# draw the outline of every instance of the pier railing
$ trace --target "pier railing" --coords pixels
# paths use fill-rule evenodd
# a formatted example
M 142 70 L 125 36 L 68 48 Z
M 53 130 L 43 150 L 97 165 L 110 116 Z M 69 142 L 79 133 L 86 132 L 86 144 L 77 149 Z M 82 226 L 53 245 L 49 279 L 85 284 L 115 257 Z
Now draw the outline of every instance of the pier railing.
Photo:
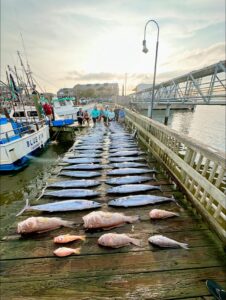
M 226 169 L 225 154 L 213 148 L 207 146 L 189 137 L 179 133 L 159 123 L 139 114 L 126 109 L 126 123 L 133 129 L 137 129 L 138 138 L 151 154 L 164 165 L 175 181 L 185 192 L 189 201 L 191 201 L 196 210 L 200 213 L 217 233 L 223 242 L 226 244 L 226 198 L 225 191 Z

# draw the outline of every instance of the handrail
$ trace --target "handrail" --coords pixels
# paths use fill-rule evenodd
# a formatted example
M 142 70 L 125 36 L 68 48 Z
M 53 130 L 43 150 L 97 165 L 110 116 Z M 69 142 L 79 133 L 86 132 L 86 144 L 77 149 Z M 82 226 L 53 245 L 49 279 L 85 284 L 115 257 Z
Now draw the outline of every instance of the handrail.
M 225 184 L 226 168 L 225 153 L 201 143 L 196 140 L 167 127 L 153 120 L 125 108 L 126 114 L 126 123 L 138 132 L 138 138 L 157 160 L 161 162 L 181 188 L 182 187 L 186 194 L 188 199 L 216 232 L 226 245 L 226 198 L 225 194 L 226 188 Z

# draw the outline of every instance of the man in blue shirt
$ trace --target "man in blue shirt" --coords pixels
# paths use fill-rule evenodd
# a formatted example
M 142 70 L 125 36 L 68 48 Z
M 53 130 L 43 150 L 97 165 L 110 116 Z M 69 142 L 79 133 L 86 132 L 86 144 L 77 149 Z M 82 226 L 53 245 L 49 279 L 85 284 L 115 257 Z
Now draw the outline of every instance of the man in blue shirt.
M 96 123 L 96 122 L 100 115 L 100 111 L 98 110 L 96 104 L 91 112 L 92 119 L 95 127 Z

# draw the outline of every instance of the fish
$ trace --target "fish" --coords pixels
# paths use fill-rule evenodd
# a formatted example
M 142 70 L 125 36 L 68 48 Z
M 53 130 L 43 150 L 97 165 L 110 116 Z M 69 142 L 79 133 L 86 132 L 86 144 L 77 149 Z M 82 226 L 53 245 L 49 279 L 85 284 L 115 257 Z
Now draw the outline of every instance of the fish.
M 29 203 L 27 198 L 25 206 L 16 216 L 22 215 L 21 214 L 25 211 L 33 211 L 52 212 L 79 211 L 89 209 L 100 208 L 102 205 L 100 203 L 93 201 L 78 199 L 67 200 L 49 203 L 31 206 L 30 207 Z
M 121 151 L 138 151 L 140 150 L 136 147 L 131 148 L 129 147 L 118 147 L 120 148 L 115 148 L 109 149 L 109 153 L 113 153 Z
M 61 247 L 57 249 L 53 252 L 56 256 L 61 257 L 70 256 L 68 255 L 74 254 L 79 255 L 81 250 L 81 248 L 76 248 L 76 249 L 64 247 Z
M 96 180 L 90 180 L 82 179 L 80 180 L 73 180 L 59 181 L 52 183 L 47 186 L 47 188 L 77 188 L 92 187 L 97 186 L 101 184 L 101 182 Z
M 56 197 L 65 198 L 72 197 L 76 198 L 85 197 L 91 197 L 99 195 L 99 193 L 95 191 L 87 189 L 61 189 L 61 190 L 46 192 L 42 195 L 48 197 Z
M 37 232 L 38 233 L 46 232 L 52 230 L 62 227 L 73 227 L 74 222 L 70 221 L 62 220 L 61 218 L 55 217 L 50 218 L 44 217 L 30 217 L 25 220 L 21 222 L 18 223 L 17 228 L 17 233 L 20 234 L 25 234 Z
M 87 236 L 73 235 L 67 234 L 65 235 L 60 235 L 56 237 L 54 237 L 53 242 L 56 243 L 68 243 L 73 241 L 80 240 L 85 241 L 86 237 Z
M 146 160 L 145 157 L 139 156 L 135 157 L 121 157 L 109 158 L 109 161 L 112 162 L 123 162 L 138 161 L 144 161 Z
M 98 240 L 98 244 L 102 246 L 114 248 L 118 248 L 126 246 L 130 244 L 134 244 L 136 246 L 141 247 L 141 243 L 140 240 L 133 238 L 132 238 L 125 234 L 111 233 L 106 233 L 108 234 L 103 234 Z
M 108 175 L 114 176 L 115 175 L 122 175 L 135 174 L 152 173 L 156 172 L 156 170 L 152 169 L 133 168 L 119 168 L 121 169 L 116 169 L 108 171 L 107 174 Z
M 86 171 L 88 172 L 82 171 L 63 171 L 58 175 L 64 176 L 80 178 L 88 178 L 101 176 L 101 173 L 100 172 L 88 171 L 90 172 Z
M 115 157 L 130 156 L 136 156 L 142 154 L 144 154 L 144 152 L 140 151 L 120 151 L 118 152 L 112 153 L 108 156 L 111 157 Z
M 106 180 L 106 183 L 110 185 L 115 185 L 128 184 L 139 183 L 152 180 L 156 180 L 155 177 L 145 176 L 138 176 L 134 175 L 136 176 L 128 176 L 118 177 L 112 178 L 108 180 Z
M 133 143 L 123 143 L 119 142 L 121 143 L 111 143 L 109 146 L 109 150 L 112 151 L 114 150 L 115 151 L 119 150 L 121 148 L 125 148 L 129 150 L 135 148 L 137 148 L 137 144 Z
M 97 163 L 101 162 L 101 159 L 89 158 L 76 158 L 72 159 L 64 159 L 61 161 L 67 163 L 72 164 L 82 164 Z
M 97 164 L 76 164 L 78 165 L 74 164 L 76 165 L 72 165 L 64 167 L 63 170 L 70 170 L 68 169 L 73 170 L 96 170 L 105 168 L 108 166 Z
M 113 163 L 109 166 L 115 168 L 129 168 L 133 167 L 131 168 L 142 167 L 148 167 L 147 164 L 134 162 L 126 162 L 122 163 Z
M 161 190 L 160 187 L 160 186 L 147 185 L 143 184 L 124 184 L 126 185 L 122 185 L 108 189 L 107 192 L 109 194 L 118 194 L 142 192 L 142 191 L 144 192 L 150 190 Z
M 154 209 L 149 212 L 149 213 L 150 218 L 153 219 L 162 219 L 178 216 L 180 215 L 177 213 L 165 210 L 158 209 Z
M 87 153 L 81 154 L 73 154 L 67 155 L 63 158 L 73 159 L 78 158 L 101 158 L 102 156 L 102 154 L 100 153 L 98 154 L 91 152 Z
M 126 207 L 150 205 L 167 202 L 170 201 L 174 201 L 175 203 L 175 199 L 166 197 L 151 195 L 135 195 L 131 196 L 127 196 L 119 198 L 112 200 L 109 202 L 108 203 L 109 206 Z
M 115 213 L 99 211 L 99 212 L 94 211 L 83 217 L 84 225 L 85 229 L 96 229 L 101 228 L 105 230 L 108 230 L 125 224 L 126 223 L 132 223 L 138 220 L 140 218 L 137 216 L 125 216 L 124 214 L 120 213 Z
M 77 146 L 73 148 L 76 150 L 91 150 L 95 149 L 98 150 L 102 150 L 103 148 L 103 146 L 95 146 L 97 147 L 93 146 Z
M 169 238 L 162 235 L 156 235 L 149 237 L 148 241 L 152 244 L 156 245 L 163 248 L 180 248 L 180 247 L 184 249 L 189 249 L 187 243 L 182 243 Z

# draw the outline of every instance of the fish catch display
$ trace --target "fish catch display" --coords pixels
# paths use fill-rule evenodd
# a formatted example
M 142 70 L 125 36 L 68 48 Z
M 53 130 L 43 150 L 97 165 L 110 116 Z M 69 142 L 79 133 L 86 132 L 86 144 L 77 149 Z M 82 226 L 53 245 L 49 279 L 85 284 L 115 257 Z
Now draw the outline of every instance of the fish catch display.
M 148 181 L 153 180 L 155 180 L 155 177 L 147 176 L 131 176 L 127 175 L 129 176 L 117 177 L 106 180 L 106 183 L 110 185 L 117 185 L 139 183 Z
M 48 185 L 47 188 L 77 188 L 92 187 L 97 186 L 101 184 L 101 182 L 96 180 L 90 180 L 83 179 L 79 180 L 68 180 L 55 182 Z
M 88 171 L 90 172 L 78 171 L 63 171 L 58 175 L 64 176 L 80 178 L 89 178 L 101 176 L 101 173 L 100 172 L 96 172 Z
M 51 212 L 49 213 L 56 212 L 76 211 L 78 211 L 99 208 L 102 206 L 100 203 L 94 201 L 86 200 L 77 200 L 71 199 L 73 200 L 67 200 L 56 202 L 49 203 L 31 206 L 30 207 L 29 203 L 27 199 L 25 207 L 15 216 L 17 216 L 21 215 L 24 211 L 34 211 Z
M 81 248 L 73 249 L 74 248 L 61 247 L 57 249 L 53 252 L 56 256 L 61 257 L 63 257 L 68 256 L 74 254 L 79 255 L 81 250 Z
M 146 161 L 145 157 L 139 156 L 135 156 L 137 157 L 119 157 L 109 158 L 109 161 L 112 162 L 124 162 L 139 161 Z
M 152 244 L 156 245 L 163 248 L 178 248 L 189 249 L 188 246 L 188 244 L 179 242 L 169 238 L 162 235 L 155 235 L 150 237 L 149 237 L 148 241 Z
M 142 154 L 144 154 L 144 152 L 140 151 L 117 151 L 119 152 L 110 153 L 109 157 L 119 157 L 132 156 L 136 156 Z
M 136 246 L 141 247 L 141 243 L 140 240 L 133 238 L 132 238 L 125 234 L 112 233 L 108 233 L 103 235 L 98 239 L 98 244 L 102 246 L 114 248 L 118 248 L 122 247 L 127 246 L 130 244 L 132 244 Z
M 72 165 L 64 167 L 63 170 L 71 170 L 69 169 L 74 170 L 96 170 L 105 168 L 107 166 L 96 164 L 79 164 L 77 165 Z
M 75 197 L 73 198 L 88 197 L 93 197 L 99 195 L 99 193 L 95 191 L 87 189 L 61 189 L 61 190 L 46 192 L 43 195 L 43 196 L 50 197 L 68 198 Z
M 114 168 L 133 168 L 148 167 L 147 164 L 142 163 L 130 162 L 125 162 L 123 163 L 112 163 L 110 166 Z
M 136 195 L 132 196 L 127 196 L 119 198 L 112 200 L 109 202 L 108 203 L 109 206 L 128 207 L 139 206 L 147 205 L 151 205 L 159 203 L 165 203 L 163 202 L 174 201 L 175 203 L 175 199 L 173 198 L 164 197 L 152 195 Z
M 167 218 L 179 216 L 179 214 L 177 213 L 165 210 L 158 209 L 154 209 L 149 212 L 149 215 L 152 220 L 153 219 L 165 219 Z
M 119 194 L 130 193 L 143 192 L 151 190 L 161 190 L 160 187 L 160 186 L 147 185 L 143 184 L 125 184 L 127 185 L 122 185 L 108 189 L 107 192 L 109 194 Z
M 74 159 L 63 159 L 62 162 L 72 164 L 85 164 L 100 163 L 101 161 L 101 159 L 89 158 L 76 158 Z
M 56 237 L 54 237 L 53 241 L 54 243 L 58 243 L 62 244 L 67 243 L 78 240 L 84 241 L 86 240 L 86 236 L 82 235 L 84 236 L 76 235 L 67 234 L 65 235 L 60 235 Z
M 92 212 L 87 215 L 83 217 L 84 225 L 85 229 L 96 229 L 101 228 L 105 230 L 108 230 L 125 224 L 126 223 L 131 223 L 135 222 L 140 218 L 137 216 L 125 216 L 124 214 L 120 213 L 113 213 L 100 211 L 98 212 L 94 211 L 96 212 Z
M 70 221 L 63 220 L 60 218 L 54 217 L 50 218 L 44 217 L 30 217 L 23 221 L 18 223 L 17 228 L 17 232 L 20 234 L 36 233 L 34 232 L 40 233 L 56 229 L 62 227 L 73 227 L 74 222 Z

